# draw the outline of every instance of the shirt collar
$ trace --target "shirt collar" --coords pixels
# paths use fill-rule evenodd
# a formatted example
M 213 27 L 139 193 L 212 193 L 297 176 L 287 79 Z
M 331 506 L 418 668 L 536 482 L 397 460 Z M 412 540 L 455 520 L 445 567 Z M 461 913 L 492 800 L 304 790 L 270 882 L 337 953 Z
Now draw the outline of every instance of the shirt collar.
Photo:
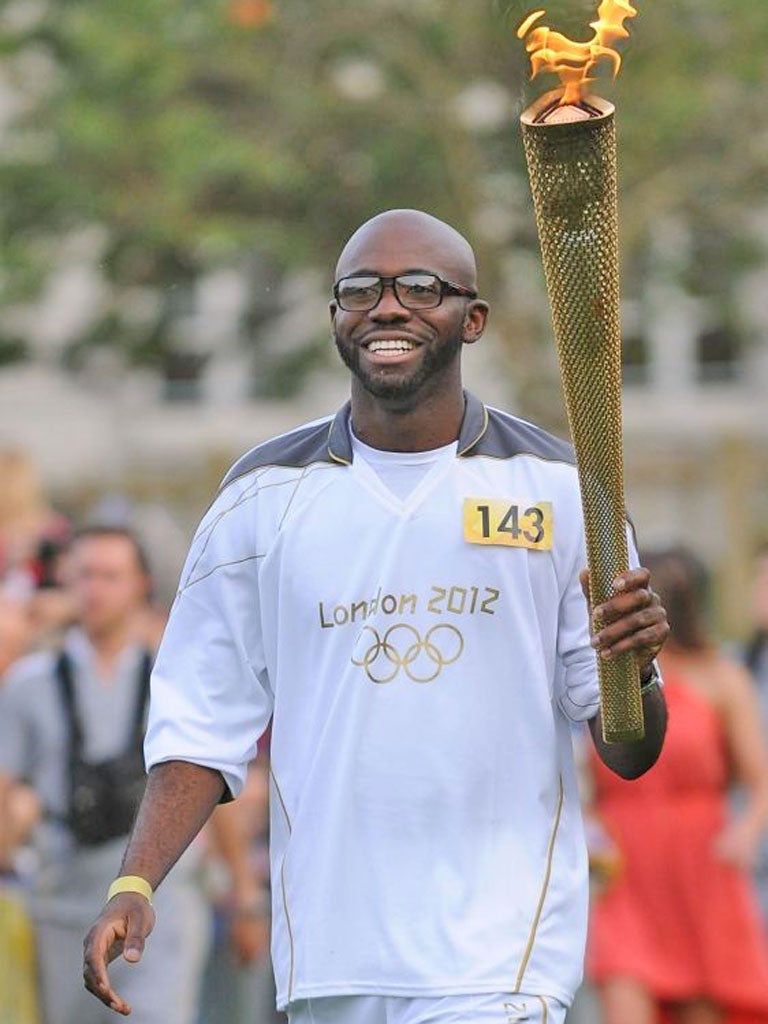
M 488 425 L 488 413 L 484 403 L 471 393 L 465 390 L 465 408 L 458 439 L 457 457 L 472 455 L 476 446 L 486 432 Z M 353 460 L 352 443 L 350 433 L 350 420 L 351 402 L 348 401 L 335 415 L 331 421 L 328 438 L 328 454 L 332 461 L 345 465 L 351 465 Z
M 79 624 L 69 628 L 64 637 L 63 646 L 67 654 L 72 660 L 74 664 L 88 671 L 92 671 L 96 656 L 95 649 L 83 628 Z M 133 671 L 133 664 L 137 664 L 143 650 L 140 644 L 131 641 L 120 653 L 115 663 L 115 675 L 123 671 Z

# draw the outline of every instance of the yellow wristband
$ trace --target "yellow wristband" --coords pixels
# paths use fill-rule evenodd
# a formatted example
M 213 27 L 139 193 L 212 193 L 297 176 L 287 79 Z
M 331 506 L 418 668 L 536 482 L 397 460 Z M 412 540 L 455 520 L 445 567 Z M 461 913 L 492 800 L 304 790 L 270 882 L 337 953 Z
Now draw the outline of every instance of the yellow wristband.
M 139 876 L 121 876 L 114 880 L 108 889 L 107 898 L 107 902 L 120 893 L 129 892 L 137 893 L 145 897 L 150 904 L 152 903 L 153 890 L 150 884 L 143 878 Z

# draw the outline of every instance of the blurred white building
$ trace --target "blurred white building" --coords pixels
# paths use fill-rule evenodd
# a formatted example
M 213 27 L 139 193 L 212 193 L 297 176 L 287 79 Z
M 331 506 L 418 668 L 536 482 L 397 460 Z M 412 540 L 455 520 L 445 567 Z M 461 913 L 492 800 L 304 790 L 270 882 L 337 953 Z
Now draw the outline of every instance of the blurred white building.
M 37 312 L 36 359 L 0 370 L 0 441 L 25 447 L 36 457 L 55 495 L 79 509 L 90 509 L 105 494 L 126 495 L 152 513 L 152 526 L 167 553 L 171 575 L 183 553 L 189 533 L 228 463 L 259 440 L 337 408 L 347 397 L 347 376 L 329 347 L 328 367 L 315 372 L 299 398 L 284 402 L 253 399 L 253 358 L 239 342 L 235 325 L 242 295 L 231 278 L 207 283 L 201 290 L 202 300 L 188 322 L 189 353 L 200 353 L 199 372 L 181 381 L 165 378 L 156 371 L 127 369 L 113 351 L 97 351 L 78 376 L 60 369 L 56 356 L 66 319 L 98 299 L 87 274 L 71 270 L 64 285 L 52 287 Z M 768 291 L 768 274 L 745 283 L 745 303 L 752 302 L 756 329 L 750 344 L 738 344 L 718 334 L 706 305 L 660 285 L 646 301 L 645 312 L 630 305 L 625 312 L 625 334 L 636 361 L 626 370 L 625 423 L 628 503 L 643 543 L 650 546 L 679 541 L 689 543 L 719 570 L 724 626 L 731 633 L 740 631 L 753 546 L 768 535 L 768 331 L 762 298 Z M 467 383 L 488 401 L 515 410 L 515 388 L 505 369 L 500 340 L 492 336 L 467 355 Z M 274 345 L 297 345 L 326 328 L 326 300 L 320 280 L 314 279 L 303 308 L 293 310 L 274 326 Z

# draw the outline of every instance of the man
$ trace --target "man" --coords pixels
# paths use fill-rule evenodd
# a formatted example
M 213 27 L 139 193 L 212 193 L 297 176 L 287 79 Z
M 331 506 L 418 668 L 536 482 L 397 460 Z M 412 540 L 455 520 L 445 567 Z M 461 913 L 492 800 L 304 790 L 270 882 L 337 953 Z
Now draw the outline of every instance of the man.
M 628 777 L 642 773 L 660 753 L 666 711 L 651 665 L 666 634 L 665 617 L 642 569 L 625 573 L 611 602 L 596 611 L 607 624 L 593 638 L 605 656 L 634 650 L 646 681 L 646 740 L 609 748 L 601 742 L 595 659 L 579 577 L 584 555 L 579 496 L 570 448 L 530 424 L 490 409 L 461 389 L 460 353 L 483 334 L 489 306 L 477 297 L 474 256 L 468 243 L 450 227 L 418 211 L 388 211 L 356 231 L 340 256 L 330 311 L 336 347 L 351 372 L 351 403 L 339 413 L 256 447 L 231 470 L 194 540 L 156 666 L 146 750 L 150 770 L 147 791 L 118 881 L 86 942 L 85 983 L 101 1000 L 125 1015 L 130 1007 L 108 978 L 105 962 L 119 954 L 137 962 L 155 917 L 147 898 L 219 800 L 237 794 L 260 734 L 272 713 L 273 956 L 280 1004 L 293 1024 L 561 1021 L 580 977 L 586 910 L 586 867 L 568 720 L 591 718 L 603 758 Z
M 101 893 L 118 869 L 135 806 L 130 791 L 144 787 L 141 753 L 150 654 L 143 641 L 149 576 L 145 555 L 134 535 L 123 529 L 92 527 L 81 532 L 70 546 L 68 590 L 78 616 L 78 627 L 68 630 L 60 650 L 31 655 L 15 665 L 0 693 L 0 823 L 7 818 L 15 781 L 24 780 L 33 787 L 44 813 L 34 838 L 40 860 L 32 906 L 44 1016 L 47 1024 L 95 1024 L 112 1015 L 84 992 L 79 977 L 79 948 L 83 931 L 98 909 Z M 162 895 L 163 911 L 156 944 L 139 973 L 124 966 L 126 989 L 146 1024 L 192 1024 L 207 935 L 206 909 L 193 875 L 195 856 L 190 852 Z M 123 822 L 114 814 L 122 806 Z

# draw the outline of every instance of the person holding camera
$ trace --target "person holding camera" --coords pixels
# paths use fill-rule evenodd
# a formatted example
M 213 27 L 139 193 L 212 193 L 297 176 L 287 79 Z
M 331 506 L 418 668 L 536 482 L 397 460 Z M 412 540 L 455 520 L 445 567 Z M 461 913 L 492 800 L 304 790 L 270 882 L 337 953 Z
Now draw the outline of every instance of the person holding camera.
M 146 614 L 150 584 L 149 566 L 143 548 L 132 532 L 123 528 L 92 526 L 75 535 L 68 558 L 68 585 L 78 624 L 67 631 L 58 649 L 30 655 L 15 664 L 0 691 L 0 834 L 14 782 L 24 781 L 34 789 L 43 812 L 33 840 L 38 860 L 32 907 L 43 1009 L 47 1024 L 97 1024 L 112 1016 L 83 990 L 80 966 L 82 932 L 98 909 L 104 889 L 117 872 L 127 836 L 144 789 L 145 775 L 142 746 L 153 652 L 147 644 Z M 143 1024 L 190 1024 L 195 1018 L 199 985 L 208 939 L 208 910 L 197 881 L 197 853 L 193 848 L 159 898 L 166 901 L 153 950 L 138 970 L 126 969 L 124 982 Z

